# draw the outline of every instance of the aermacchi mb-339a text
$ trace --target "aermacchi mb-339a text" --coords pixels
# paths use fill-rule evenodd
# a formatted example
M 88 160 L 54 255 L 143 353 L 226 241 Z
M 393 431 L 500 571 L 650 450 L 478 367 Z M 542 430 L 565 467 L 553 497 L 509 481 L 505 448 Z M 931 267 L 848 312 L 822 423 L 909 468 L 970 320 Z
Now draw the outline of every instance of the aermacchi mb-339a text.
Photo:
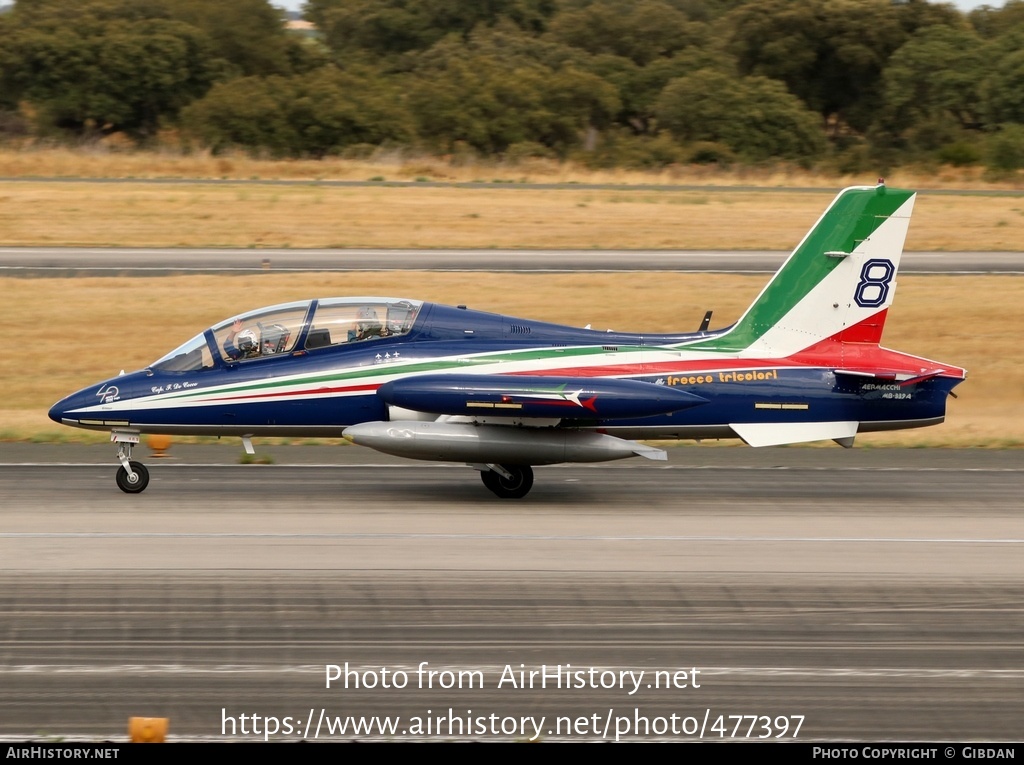
M 401 298 L 356 297 L 311 299 L 252 310 L 209 328 L 145 368 L 90 385 L 54 404 L 49 417 L 70 426 L 109 431 L 118 449 L 117 485 L 127 493 L 143 492 L 149 481 L 148 469 L 130 455 L 141 434 L 240 435 L 249 451 L 253 436 L 341 436 L 358 445 L 409 458 L 465 463 L 479 471 L 486 487 L 499 497 L 522 498 L 534 483 L 532 466 L 571 462 L 597 462 L 637 456 L 663 461 L 667 453 L 645 440 L 738 438 L 755 447 L 830 439 L 850 447 L 858 433 L 933 425 L 944 420 L 947 398 L 966 373 L 960 368 L 879 346 L 916 194 L 879 185 L 842 190 L 743 315 L 729 327 L 670 334 L 597 331 Z

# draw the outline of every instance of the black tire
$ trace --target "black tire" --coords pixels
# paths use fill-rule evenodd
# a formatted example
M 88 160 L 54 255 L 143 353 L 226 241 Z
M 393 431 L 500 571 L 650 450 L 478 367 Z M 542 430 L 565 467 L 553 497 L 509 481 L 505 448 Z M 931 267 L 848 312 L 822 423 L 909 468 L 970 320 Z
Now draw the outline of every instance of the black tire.
M 126 493 L 134 494 L 144 491 L 148 485 L 150 479 L 149 472 L 145 465 L 139 462 L 133 461 L 129 463 L 135 475 L 135 482 L 130 480 L 128 472 L 124 466 L 119 467 L 116 476 L 116 482 L 119 489 Z
M 481 477 L 485 486 L 498 497 L 505 499 L 518 499 L 527 495 L 532 487 L 534 478 L 532 468 L 527 465 L 502 465 L 501 467 L 510 474 L 511 478 L 506 478 L 496 472 L 489 470 L 481 472 Z

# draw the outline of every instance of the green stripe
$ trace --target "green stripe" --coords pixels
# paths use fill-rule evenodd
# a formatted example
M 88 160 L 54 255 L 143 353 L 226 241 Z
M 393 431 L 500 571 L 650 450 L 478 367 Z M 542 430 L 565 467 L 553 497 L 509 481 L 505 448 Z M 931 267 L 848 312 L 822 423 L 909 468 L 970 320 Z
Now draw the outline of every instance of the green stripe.
M 496 352 L 479 356 L 415 363 L 383 363 L 342 373 L 327 373 L 290 379 L 279 379 L 255 381 L 213 391 L 200 389 L 159 396 L 161 400 L 173 399 L 181 400 L 273 389 L 285 387 L 341 382 L 410 373 L 466 368 L 497 363 L 542 360 L 553 358 L 579 359 L 585 357 L 608 354 L 601 346 L 583 347 L 584 348 L 540 349 Z M 617 352 L 633 352 L 645 350 L 638 346 L 619 346 Z

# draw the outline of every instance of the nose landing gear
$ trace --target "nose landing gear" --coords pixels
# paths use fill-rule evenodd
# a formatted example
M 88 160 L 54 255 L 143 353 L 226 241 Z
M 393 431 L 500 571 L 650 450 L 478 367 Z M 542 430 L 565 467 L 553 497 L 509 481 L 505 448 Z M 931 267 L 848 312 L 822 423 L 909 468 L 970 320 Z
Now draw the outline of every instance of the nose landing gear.
M 131 460 L 133 446 L 139 443 L 140 438 L 138 433 L 113 430 L 111 434 L 111 441 L 118 443 L 117 457 L 121 465 L 118 469 L 115 479 L 119 489 L 126 493 L 139 493 L 145 490 L 150 480 L 149 472 L 145 465 L 140 462 Z

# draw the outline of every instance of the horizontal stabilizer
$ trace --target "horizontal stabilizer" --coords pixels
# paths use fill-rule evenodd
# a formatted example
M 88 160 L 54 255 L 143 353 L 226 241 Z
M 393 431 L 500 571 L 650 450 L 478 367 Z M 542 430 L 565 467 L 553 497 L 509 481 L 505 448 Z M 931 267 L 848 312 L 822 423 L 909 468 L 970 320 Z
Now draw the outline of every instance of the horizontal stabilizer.
M 753 447 L 773 446 L 822 440 L 831 440 L 852 439 L 857 433 L 859 423 L 855 421 L 832 421 L 828 422 L 785 423 L 730 423 L 729 426 L 744 442 Z

